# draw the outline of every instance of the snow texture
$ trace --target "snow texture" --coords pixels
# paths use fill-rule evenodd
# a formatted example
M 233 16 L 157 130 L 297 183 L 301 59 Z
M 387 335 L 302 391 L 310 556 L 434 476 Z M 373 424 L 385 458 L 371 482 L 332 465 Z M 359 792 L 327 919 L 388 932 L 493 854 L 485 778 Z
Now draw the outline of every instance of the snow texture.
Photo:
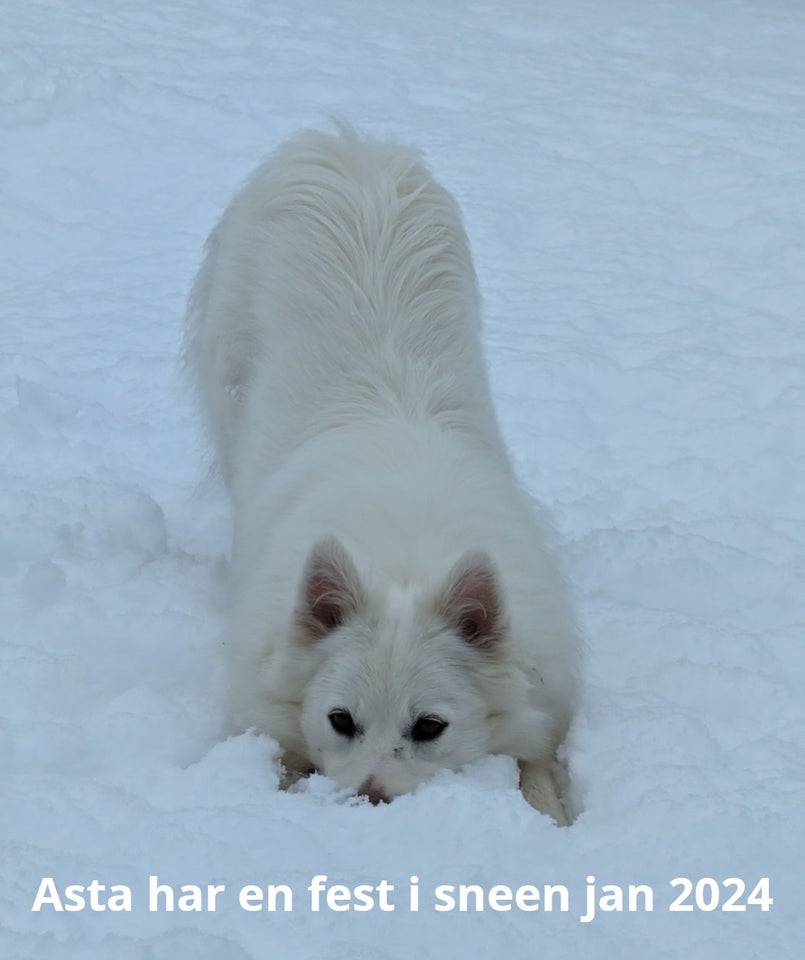
M 0 955 L 6 960 L 250 960 L 392 960 L 496 957 L 794 959 L 805 941 L 805 648 L 805 6 L 797 0 L 603 0 L 390 3 L 228 0 L 6 0 L 0 12 L 0 654 Z M 486 345 L 502 424 L 524 482 L 555 512 L 588 646 L 585 703 L 567 749 L 582 815 L 564 831 L 524 805 L 511 761 L 494 757 L 378 809 L 346 798 L 321 777 L 290 793 L 279 793 L 273 743 L 248 735 L 223 742 L 218 645 L 229 526 L 225 496 L 206 474 L 198 421 L 177 366 L 184 300 L 207 232 L 241 180 L 269 150 L 301 126 L 325 125 L 330 111 L 376 133 L 416 144 L 464 209 L 485 301 Z M 569 912 L 435 912 L 436 884 L 566 884 L 572 898 Z M 771 910 L 669 912 L 672 878 L 770 878 Z M 310 912 L 305 887 L 316 873 L 342 883 L 395 883 L 395 911 Z M 31 910 L 40 878 L 67 884 L 128 884 L 132 912 Z M 652 885 L 655 911 L 599 913 L 591 923 L 579 923 L 587 875 L 605 883 Z M 148 876 L 169 884 L 226 884 L 216 912 L 148 912 Z M 243 912 L 235 893 L 246 884 L 288 883 L 296 894 L 293 912 Z M 407 910 L 408 877 L 420 877 L 421 911 Z

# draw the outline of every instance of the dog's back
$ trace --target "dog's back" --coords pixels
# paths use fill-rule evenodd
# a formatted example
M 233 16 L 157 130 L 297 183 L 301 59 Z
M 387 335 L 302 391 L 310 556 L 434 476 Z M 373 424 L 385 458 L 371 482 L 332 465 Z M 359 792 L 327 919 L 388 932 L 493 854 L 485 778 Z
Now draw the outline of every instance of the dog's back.
M 407 421 L 434 420 L 448 429 L 463 429 L 485 443 L 499 443 L 478 336 L 480 326 L 477 288 L 465 232 L 455 202 L 425 169 L 414 150 L 364 139 L 347 129 L 337 136 L 307 131 L 289 142 L 261 166 L 230 206 L 208 242 L 207 256 L 192 295 L 189 356 L 201 380 L 220 460 L 228 481 L 237 484 L 244 457 L 234 449 L 245 432 L 260 430 L 260 463 L 252 466 L 264 472 L 312 434 L 349 421 L 391 416 Z M 254 451 L 254 435 L 244 445 Z

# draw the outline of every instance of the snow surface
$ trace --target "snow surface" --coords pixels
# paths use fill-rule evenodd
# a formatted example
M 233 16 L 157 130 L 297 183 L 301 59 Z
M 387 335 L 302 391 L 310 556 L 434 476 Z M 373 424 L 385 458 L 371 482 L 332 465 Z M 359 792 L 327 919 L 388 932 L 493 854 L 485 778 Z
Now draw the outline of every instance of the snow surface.
M 0 637 L 0 954 L 4 960 L 166 960 L 486 958 L 795 958 L 805 942 L 805 496 L 805 6 L 797 0 L 611 0 L 428 2 L 200 0 L 6 0 L 0 11 Z M 502 423 L 526 485 L 555 511 L 589 646 L 586 702 L 568 747 L 582 816 L 564 831 L 523 804 L 510 760 L 495 757 L 380 808 L 351 802 L 319 777 L 298 793 L 278 793 L 272 743 L 248 735 L 220 743 L 222 712 L 217 654 L 228 529 L 226 498 L 205 474 L 197 418 L 176 369 L 183 305 L 204 237 L 237 184 L 265 153 L 300 126 L 324 124 L 331 110 L 372 131 L 416 143 L 465 211 L 486 305 L 488 354 Z M 567 884 L 570 912 L 434 912 L 431 890 L 441 884 Z M 770 911 L 670 913 L 671 879 L 770 877 Z M 310 912 L 305 887 L 316 873 L 347 884 L 420 881 L 422 908 L 411 914 L 401 892 L 394 912 Z M 65 884 L 128 884 L 132 912 L 31 912 L 43 876 Z M 652 913 L 607 913 L 581 924 L 585 878 L 652 885 L 656 900 Z M 173 884 L 227 884 L 216 912 L 148 912 L 148 875 Z M 243 912 L 234 894 L 246 884 L 288 883 L 297 895 L 292 913 Z

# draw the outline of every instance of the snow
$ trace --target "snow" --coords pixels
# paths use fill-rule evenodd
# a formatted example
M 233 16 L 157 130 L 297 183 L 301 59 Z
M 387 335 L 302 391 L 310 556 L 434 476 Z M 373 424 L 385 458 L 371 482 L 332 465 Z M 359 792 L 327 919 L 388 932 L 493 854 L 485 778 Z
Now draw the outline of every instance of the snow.
M 492 2 L 395 4 L 192 0 L 8 0 L 0 13 L 0 223 L 0 654 L 0 953 L 11 960 L 250 960 L 261 956 L 349 960 L 465 957 L 795 958 L 805 939 L 802 864 L 805 847 L 805 323 L 805 8 L 792 0 Z M 296 792 L 280 793 L 272 743 L 249 735 L 221 742 L 222 704 L 217 648 L 229 527 L 225 496 L 206 475 L 198 420 L 177 368 L 183 304 L 204 237 L 236 186 L 262 156 L 300 126 L 325 124 L 328 112 L 422 147 L 430 166 L 463 205 L 485 301 L 486 341 L 500 417 L 524 482 L 554 510 L 589 647 L 585 703 L 567 748 L 582 814 L 564 831 L 523 804 L 511 760 L 493 757 L 380 808 L 350 800 L 318 776 Z M 436 912 L 435 885 L 566 884 L 570 911 Z M 668 912 L 675 877 L 769 881 L 770 910 Z M 42 877 L 60 884 L 128 884 L 131 912 L 31 910 Z M 395 884 L 395 911 L 311 911 L 306 887 L 317 873 L 338 884 Z M 649 884 L 655 893 L 654 912 L 602 913 L 582 924 L 586 876 L 602 884 Z M 148 877 L 167 884 L 225 884 L 216 912 L 148 911 Z M 243 884 L 290 884 L 292 912 L 246 912 L 236 898 Z M 421 910 L 407 909 L 410 875 L 420 877 Z

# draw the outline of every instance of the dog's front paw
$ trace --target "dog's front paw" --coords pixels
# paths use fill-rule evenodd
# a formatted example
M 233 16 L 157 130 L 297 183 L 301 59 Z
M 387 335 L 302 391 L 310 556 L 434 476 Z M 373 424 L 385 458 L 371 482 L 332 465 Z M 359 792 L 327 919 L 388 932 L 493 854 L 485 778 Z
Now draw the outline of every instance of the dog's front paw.
M 526 801 L 538 811 L 549 816 L 560 826 L 568 826 L 571 821 L 562 798 L 553 762 L 536 763 L 522 760 L 519 762 L 520 774 L 520 789 Z
M 313 765 L 305 758 L 292 752 L 286 751 L 280 756 L 280 789 L 287 790 L 300 780 L 305 779 L 315 772 Z

